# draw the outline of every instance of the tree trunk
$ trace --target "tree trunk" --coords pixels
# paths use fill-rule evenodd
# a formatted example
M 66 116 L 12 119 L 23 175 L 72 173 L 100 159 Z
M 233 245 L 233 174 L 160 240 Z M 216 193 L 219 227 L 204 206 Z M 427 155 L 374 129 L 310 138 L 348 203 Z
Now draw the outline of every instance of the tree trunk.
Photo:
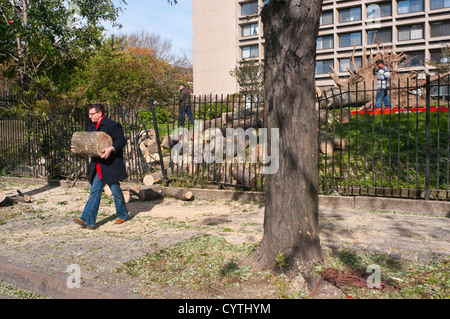
M 264 95 L 266 126 L 268 130 L 269 150 L 272 138 L 270 133 L 273 128 L 279 128 L 279 168 L 277 172 L 266 176 L 264 231 L 263 238 L 257 250 L 250 258 L 254 270 L 267 269 L 277 269 L 280 264 L 280 256 L 287 265 L 287 270 L 292 270 L 292 274 L 308 277 L 313 273 L 313 265 L 322 262 L 322 252 L 320 246 L 318 222 L 318 171 L 317 114 L 315 107 L 315 51 L 322 1 L 318 0 L 272 0 L 262 9 L 262 21 L 264 26 L 265 48 L 265 84 Z
M 94 157 L 101 157 L 103 149 L 107 148 L 112 146 L 112 140 L 110 136 L 104 132 L 96 131 L 90 132 L 83 131 L 79 132 L 75 132 L 72 136 L 71 145 L 76 149 L 76 154 L 81 155 L 86 155 Z

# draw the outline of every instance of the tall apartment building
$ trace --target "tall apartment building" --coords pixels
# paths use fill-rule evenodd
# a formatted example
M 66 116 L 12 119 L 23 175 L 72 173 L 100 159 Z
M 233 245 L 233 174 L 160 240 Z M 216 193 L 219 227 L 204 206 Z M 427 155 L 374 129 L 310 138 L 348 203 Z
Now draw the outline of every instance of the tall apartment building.
M 401 67 L 401 71 L 423 70 L 430 73 L 434 69 L 425 62 L 430 60 L 437 61 L 442 60 L 442 48 L 446 45 L 450 45 L 450 0 L 324 0 L 318 38 L 316 44 L 317 53 L 316 62 L 316 86 L 326 86 L 335 84 L 329 75 L 331 65 L 343 79 L 348 75 L 347 67 L 352 67 L 350 60 L 355 44 L 355 61 L 357 65 L 362 62 L 363 47 L 375 49 L 378 41 L 396 51 L 403 51 L 413 58 L 409 62 Z M 193 0 L 194 74 L 194 94 L 228 94 L 239 92 L 239 87 L 235 78 L 229 74 L 242 60 L 253 59 L 262 61 L 264 56 L 264 40 L 263 29 L 259 13 L 266 0 Z

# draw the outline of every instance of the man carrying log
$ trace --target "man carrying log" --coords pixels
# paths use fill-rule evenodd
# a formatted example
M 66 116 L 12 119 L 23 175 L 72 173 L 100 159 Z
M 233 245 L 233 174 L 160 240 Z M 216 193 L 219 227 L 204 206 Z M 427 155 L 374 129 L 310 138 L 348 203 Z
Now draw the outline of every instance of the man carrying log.
M 86 228 L 94 229 L 100 203 L 101 193 L 106 184 L 109 186 L 114 197 L 117 219 L 115 224 L 120 224 L 126 221 L 128 217 L 128 212 L 119 182 L 127 178 L 125 166 L 123 158 L 123 148 L 126 144 L 126 139 L 123 132 L 122 126 L 118 123 L 109 119 L 103 115 L 105 112 L 103 104 L 97 103 L 89 106 L 89 117 L 93 123 L 88 128 L 87 132 L 100 131 L 106 133 L 112 138 L 112 146 L 103 149 L 101 157 L 92 157 L 88 177 L 88 179 L 91 184 L 90 195 L 82 214 L 80 218 L 74 219 L 74 222 Z M 72 153 L 77 153 L 75 147 L 71 146 Z

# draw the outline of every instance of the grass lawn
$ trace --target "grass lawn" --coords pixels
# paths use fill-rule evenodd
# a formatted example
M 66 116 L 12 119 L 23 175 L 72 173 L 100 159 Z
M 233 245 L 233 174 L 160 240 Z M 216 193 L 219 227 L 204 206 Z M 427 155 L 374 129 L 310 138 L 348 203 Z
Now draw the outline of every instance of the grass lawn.
M 426 113 L 391 113 L 375 115 L 359 114 L 353 116 L 350 122 L 343 124 L 336 121 L 326 127 L 328 134 L 349 140 L 347 146 L 344 150 L 337 150 L 331 155 L 321 154 L 320 169 L 322 187 L 350 186 L 354 187 L 373 188 L 383 187 L 405 189 L 425 189 L 426 153 Z M 447 190 L 449 179 L 449 161 L 450 149 L 449 145 L 450 129 L 449 113 L 430 113 L 429 150 L 430 188 Z

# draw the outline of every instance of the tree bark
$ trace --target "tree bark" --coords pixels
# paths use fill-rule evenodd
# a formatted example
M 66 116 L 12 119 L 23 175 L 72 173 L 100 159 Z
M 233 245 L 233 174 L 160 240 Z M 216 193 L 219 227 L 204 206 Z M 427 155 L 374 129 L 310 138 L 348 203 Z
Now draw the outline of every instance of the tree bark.
M 107 134 L 103 132 L 97 131 L 90 132 L 84 131 L 76 132 L 72 135 L 71 145 L 76 149 L 76 154 L 81 155 L 86 155 L 94 157 L 101 157 L 103 149 L 107 148 L 112 146 L 112 141 L 111 137 Z
M 263 238 L 257 250 L 250 258 L 254 270 L 267 269 L 278 269 L 280 256 L 282 256 L 288 270 L 292 270 L 294 275 L 310 276 L 313 272 L 313 265 L 322 262 L 322 253 L 320 245 L 318 222 L 318 173 L 317 112 L 315 108 L 315 51 L 322 1 L 318 0 L 272 0 L 263 8 L 261 16 L 264 28 L 265 46 L 265 67 L 264 110 L 269 136 L 269 150 L 272 142 L 271 129 L 279 128 L 279 168 L 277 172 L 266 176 L 264 231 Z

